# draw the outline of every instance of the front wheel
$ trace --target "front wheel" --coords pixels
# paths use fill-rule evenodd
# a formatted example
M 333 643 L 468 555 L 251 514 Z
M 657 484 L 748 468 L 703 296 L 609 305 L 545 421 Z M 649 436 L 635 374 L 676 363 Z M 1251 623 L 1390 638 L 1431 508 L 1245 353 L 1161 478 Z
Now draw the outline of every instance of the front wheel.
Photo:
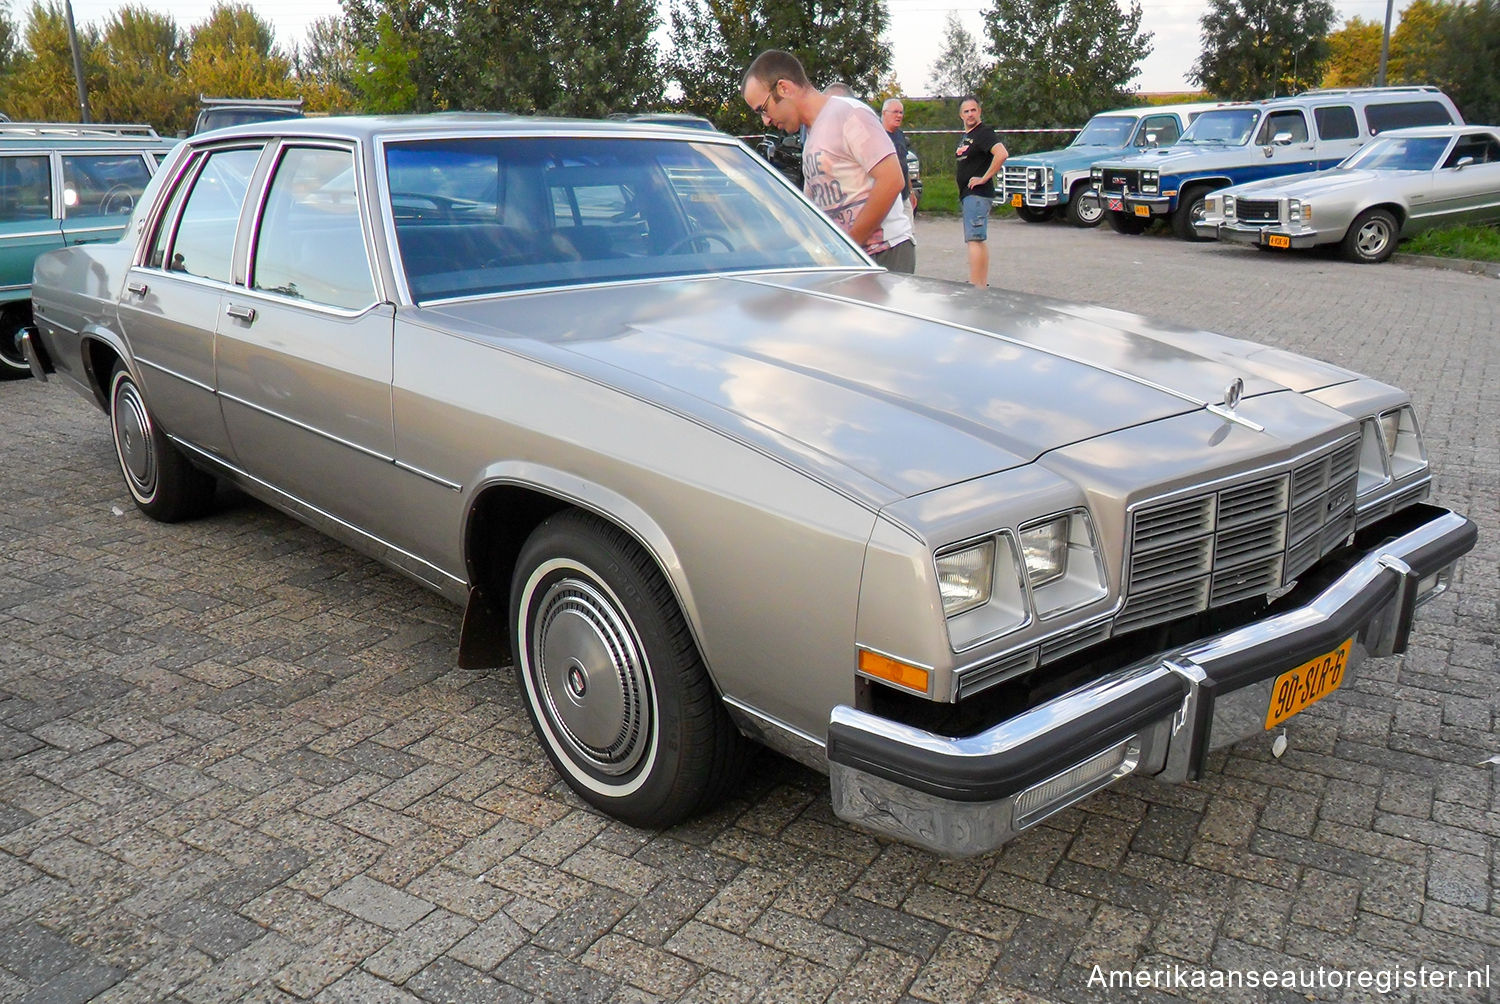
M 214 497 L 216 482 L 212 476 L 192 466 L 156 424 L 133 377 L 123 365 L 116 365 L 110 377 L 110 422 L 116 453 L 125 482 L 137 507 L 152 519 L 163 522 L 177 522 L 200 515 L 208 509 Z
M 1143 218 L 1119 211 L 1109 210 L 1106 214 L 1111 229 L 1118 233 L 1129 235 L 1138 235 L 1144 233 L 1149 227 L 1152 221 L 1148 218 Z
M 1016 214 L 1024 221 L 1030 223 L 1039 223 L 1048 221 L 1053 217 L 1055 209 L 1051 206 L 1041 207 L 1028 206 L 1024 204 L 1016 208 Z
M 1388 259 L 1394 252 L 1399 239 L 1399 227 L 1395 218 L 1389 211 L 1382 209 L 1370 209 L 1360 214 L 1350 226 L 1341 244 L 1341 251 L 1348 260 L 1358 263 L 1379 263 Z
M 534 728 L 548 756 L 567 784 L 590 804 L 633 826 L 665 827 L 687 819 L 720 799 L 740 773 L 746 744 L 726 715 L 672 592 L 648 555 L 622 531 L 594 515 L 569 511 L 546 520 L 531 535 L 518 556 L 511 588 L 510 623 L 521 692 Z
M 1187 189 L 1180 197 L 1178 207 L 1172 217 L 1172 228 L 1175 235 L 1180 239 L 1191 242 L 1206 242 L 1214 238 L 1199 236 L 1194 228 L 1195 223 L 1202 222 L 1205 217 L 1205 202 L 1212 189 L 1204 186 Z
M 1105 213 L 1104 203 L 1097 193 L 1085 182 L 1074 186 L 1066 210 L 1066 217 L 1069 223 L 1076 227 L 1087 228 L 1097 227 L 1102 221 Z

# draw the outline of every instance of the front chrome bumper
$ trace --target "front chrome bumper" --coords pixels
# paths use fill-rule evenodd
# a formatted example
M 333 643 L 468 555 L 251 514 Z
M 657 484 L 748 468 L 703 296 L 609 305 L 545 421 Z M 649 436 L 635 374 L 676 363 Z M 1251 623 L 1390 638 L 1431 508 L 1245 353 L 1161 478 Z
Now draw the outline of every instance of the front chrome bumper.
M 1129 215 L 1138 216 L 1137 207 L 1145 207 L 1151 216 L 1169 215 L 1173 209 L 1171 196 L 1149 196 L 1094 189 L 1106 209 L 1125 212 Z M 1113 208 L 1115 203 L 1119 203 L 1120 209 Z
M 1194 223 L 1194 230 L 1200 236 L 1243 244 L 1272 246 L 1270 238 L 1274 236 L 1285 238 L 1287 247 L 1300 249 L 1314 246 L 1317 242 L 1317 232 L 1311 231 L 1294 233 L 1270 224 L 1260 226 L 1226 222 L 1220 223 Z
M 1132 773 L 1176 784 L 1199 776 L 1206 753 L 1264 731 L 1273 682 L 1281 674 L 1355 639 L 1343 681 L 1353 678 L 1363 657 L 1404 652 L 1417 605 L 1442 591 L 1453 564 L 1474 546 L 1478 529 L 1465 517 L 1433 506 L 1415 505 L 1402 513 L 1400 534 L 1369 549 L 1342 575 L 1303 605 L 1126 667 L 1029 710 L 976 735 L 960 738 L 941 736 L 844 706 L 833 709 L 827 746 L 834 811 L 842 819 L 949 856 L 988 852 L 1037 822 Z

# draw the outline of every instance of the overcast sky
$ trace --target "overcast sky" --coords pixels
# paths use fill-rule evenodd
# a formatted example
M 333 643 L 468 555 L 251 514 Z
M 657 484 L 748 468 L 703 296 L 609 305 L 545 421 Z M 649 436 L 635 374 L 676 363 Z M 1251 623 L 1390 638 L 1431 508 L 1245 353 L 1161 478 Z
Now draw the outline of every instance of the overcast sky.
M 926 94 L 932 64 L 937 56 L 947 12 L 956 11 L 972 35 L 983 44 L 981 11 L 990 6 L 982 0 L 959 0 L 955 4 L 934 0 L 887 0 L 890 17 L 889 34 L 897 76 L 906 94 Z M 1137 85 L 1144 91 L 1180 90 L 1189 88 L 1185 76 L 1199 53 L 1198 23 L 1206 7 L 1206 0 L 1142 0 L 1144 29 L 1154 33 L 1154 52 L 1144 63 Z M 250 0 L 257 12 L 274 26 L 283 45 L 289 46 L 304 37 L 308 25 L 318 17 L 341 12 L 338 0 Z M 1386 0 L 1339 0 L 1335 28 L 1352 15 L 1383 22 Z M 164 6 L 184 28 L 204 19 L 213 5 L 212 0 L 167 0 Z M 72 0 L 78 23 L 103 22 L 120 4 L 119 0 Z M 24 16 L 25 4 L 12 2 L 12 16 Z M 1410 0 L 1394 0 L 1397 16 Z M 664 16 L 670 0 L 658 0 Z

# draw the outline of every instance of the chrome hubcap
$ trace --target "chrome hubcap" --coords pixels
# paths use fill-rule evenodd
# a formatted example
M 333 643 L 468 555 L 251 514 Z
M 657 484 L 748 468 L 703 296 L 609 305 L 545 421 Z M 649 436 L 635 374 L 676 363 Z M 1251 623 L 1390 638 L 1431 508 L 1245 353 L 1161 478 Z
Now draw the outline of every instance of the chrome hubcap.
M 1077 216 L 1081 221 L 1089 223 L 1097 221 L 1103 214 L 1103 205 L 1100 199 L 1091 195 L 1084 195 L 1079 197 L 1078 202 Z
M 646 660 L 632 628 L 614 602 L 591 583 L 568 576 L 550 585 L 538 603 L 531 633 L 531 668 L 543 711 L 557 735 L 577 761 L 611 777 L 626 774 L 638 764 L 650 744 L 650 704 Z
M 156 482 L 156 460 L 152 446 L 150 417 L 133 384 L 125 383 L 116 392 L 113 420 L 116 446 L 122 467 L 136 494 L 149 497 L 154 490 Z

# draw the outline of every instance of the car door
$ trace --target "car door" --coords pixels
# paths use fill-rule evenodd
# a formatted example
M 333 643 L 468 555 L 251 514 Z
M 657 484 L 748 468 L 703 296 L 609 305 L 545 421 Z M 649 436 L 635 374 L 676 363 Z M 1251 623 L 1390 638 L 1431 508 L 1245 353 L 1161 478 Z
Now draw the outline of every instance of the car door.
M 1260 147 L 1262 156 L 1248 174 L 1252 177 L 1270 177 L 1314 171 L 1317 166 L 1316 143 L 1309 129 L 1306 115 L 1303 110 L 1294 108 L 1271 111 L 1265 117 L 1255 138 L 1255 145 Z M 1278 136 L 1290 137 L 1280 142 L 1276 141 Z
M 371 263 L 371 244 L 353 146 L 310 141 L 285 144 L 276 151 L 257 217 L 243 285 L 237 285 L 224 302 L 217 343 L 218 391 L 236 460 L 248 473 L 281 491 L 389 544 L 405 538 L 392 497 L 400 489 L 401 475 L 395 463 L 391 399 L 394 308 L 378 293 Z
M 1133 145 L 1137 147 L 1167 147 L 1173 145 L 1180 136 L 1183 129 L 1176 114 L 1146 115 L 1137 130 Z
M 1435 199 L 1441 218 L 1433 221 L 1437 225 L 1493 222 L 1500 218 L 1500 139 L 1488 132 L 1477 131 L 1460 135 L 1435 174 L 1433 182 Z
M 1352 105 L 1321 105 L 1313 109 L 1317 140 L 1317 170 L 1325 170 L 1333 168 L 1355 152 L 1363 143 L 1363 138 L 1358 120 Z
M 54 213 L 53 163 L 46 151 L 14 154 L 0 154 L 0 302 L 28 298 L 35 258 L 42 253 L 63 246 L 60 224 Z
M 153 165 L 142 152 L 60 153 L 63 188 L 63 211 L 62 232 L 64 240 L 68 245 L 118 240 L 153 172 Z
M 118 317 L 158 421 L 170 432 L 211 453 L 228 458 L 230 451 L 216 390 L 214 340 L 222 315 L 224 293 L 232 278 L 233 250 L 243 206 L 263 143 L 199 151 L 186 160 L 169 184 L 164 210 L 155 215 L 147 249 L 130 270 L 118 307 Z

